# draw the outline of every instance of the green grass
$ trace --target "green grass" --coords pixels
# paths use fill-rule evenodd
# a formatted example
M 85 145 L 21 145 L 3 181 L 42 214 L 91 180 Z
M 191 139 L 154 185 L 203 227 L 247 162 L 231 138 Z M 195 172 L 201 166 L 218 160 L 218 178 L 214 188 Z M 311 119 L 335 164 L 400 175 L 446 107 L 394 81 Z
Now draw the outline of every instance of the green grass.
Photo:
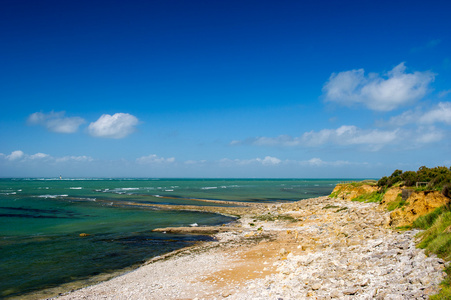
M 417 247 L 425 249 L 427 253 L 434 253 L 438 256 L 447 260 L 451 260 L 451 232 L 448 232 L 451 225 L 451 210 L 449 206 L 443 206 L 426 215 L 420 217 L 412 223 L 414 227 L 426 230 L 418 234 L 421 240 Z M 448 266 L 445 270 L 447 275 L 441 285 L 441 290 L 439 294 L 431 296 L 429 299 L 438 300 L 447 299 L 451 299 L 451 266 Z
M 327 204 L 326 206 L 321 209 L 324 209 L 339 208 L 339 206 Z
M 352 201 L 365 202 L 365 203 L 372 202 L 380 203 L 381 202 L 383 197 L 383 193 L 379 193 L 378 191 L 374 191 L 376 192 L 366 193 L 353 199 L 352 200 Z
M 399 193 L 394 201 L 390 202 L 387 207 L 387 208 L 388 211 L 392 211 L 398 208 L 400 208 L 406 205 L 407 203 L 407 201 L 402 199 L 402 195 L 403 194 Z
M 263 221 L 273 221 L 277 220 L 289 222 L 296 222 L 297 220 L 296 218 L 286 215 L 271 215 L 269 212 L 268 214 L 264 214 L 262 215 L 256 216 L 254 222 L 256 222 L 256 220 Z
M 341 188 L 335 192 L 332 193 L 328 196 L 332 198 L 337 198 L 338 195 L 342 192 L 343 188 Z
M 440 214 L 435 220 L 433 224 L 427 229 L 419 234 L 421 241 L 418 245 L 419 247 L 424 249 L 428 252 L 436 253 L 437 255 L 446 259 L 451 258 L 451 233 L 445 232 L 444 233 L 445 229 L 451 226 L 451 211 L 445 211 Z
M 435 210 L 428 214 L 421 216 L 414 221 L 412 225 L 414 227 L 422 229 L 427 229 L 431 227 L 434 223 L 435 221 L 441 214 L 447 210 L 445 207 L 440 207 L 435 209 Z
M 451 266 L 448 266 L 445 270 L 445 271 L 447 274 L 447 275 L 441 284 L 441 288 L 442 288 L 439 294 L 430 296 L 429 299 L 432 300 L 444 300 L 451 299 Z
M 412 229 L 412 226 L 408 225 L 406 225 L 402 226 L 396 227 L 397 230 L 404 231 Z
M 343 207 L 339 208 L 339 209 L 334 212 L 337 213 L 341 211 L 346 210 L 349 208 L 347 207 Z

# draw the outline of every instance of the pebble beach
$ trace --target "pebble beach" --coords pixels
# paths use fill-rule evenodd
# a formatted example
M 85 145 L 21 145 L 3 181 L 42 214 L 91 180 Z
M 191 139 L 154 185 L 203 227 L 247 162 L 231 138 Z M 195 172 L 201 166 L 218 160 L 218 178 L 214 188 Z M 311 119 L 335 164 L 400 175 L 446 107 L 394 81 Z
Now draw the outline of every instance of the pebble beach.
M 61 295 L 57 299 L 65 300 L 72 299 L 425 299 L 438 292 L 440 283 L 446 275 L 443 271 L 447 262 L 433 255 L 429 256 L 415 246 L 415 237 L 417 230 L 399 231 L 388 228 L 389 215 L 372 203 L 353 202 L 326 197 L 319 197 L 286 204 L 255 205 L 252 209 L 247 209 L 236 223 L 228 225 L 216 233 L 214 242 L 207 242 L 153 259 L 135 270 L 101 283 Z

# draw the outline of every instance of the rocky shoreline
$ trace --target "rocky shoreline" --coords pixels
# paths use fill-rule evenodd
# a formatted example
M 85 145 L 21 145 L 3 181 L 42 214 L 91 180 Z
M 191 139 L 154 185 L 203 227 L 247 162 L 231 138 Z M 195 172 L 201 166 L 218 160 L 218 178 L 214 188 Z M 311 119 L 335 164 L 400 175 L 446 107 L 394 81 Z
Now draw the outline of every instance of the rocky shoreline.
M 243 208 L 241 218 L 227 230 L 224 226 L 215 234 L 216 242 L 208 242 L 150 262 L 133 271 L 105 282 L 63 295 L 57 299 L 293 299 L 425 299 L 439 290 L 439 284 L 444 276 L 445 261 L 434 256 L 427 257 L 422 250 L 415 247 L 415 230 L 399 232 L 386 227 L 390 221 L 389 214 L 377 208 L 377 204 L 354 202 L 326 197 L 320 197 L 287 204 L 254 205 L 250 208 Z

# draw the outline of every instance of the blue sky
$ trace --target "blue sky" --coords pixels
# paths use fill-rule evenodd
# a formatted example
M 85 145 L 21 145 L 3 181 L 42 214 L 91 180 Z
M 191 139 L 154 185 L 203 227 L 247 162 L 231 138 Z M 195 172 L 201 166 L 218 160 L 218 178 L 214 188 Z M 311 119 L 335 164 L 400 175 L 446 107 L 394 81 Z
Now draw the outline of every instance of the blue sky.
M 0 177 L 229 177 L 356 177 L 375 178 L 390 174 L 394 169 L 415 170 L 422 166 L 451 165 L 451 2 L 447 1 L 93 1 L 37 1 L 3 0 L 0 4 L 0 140 Z

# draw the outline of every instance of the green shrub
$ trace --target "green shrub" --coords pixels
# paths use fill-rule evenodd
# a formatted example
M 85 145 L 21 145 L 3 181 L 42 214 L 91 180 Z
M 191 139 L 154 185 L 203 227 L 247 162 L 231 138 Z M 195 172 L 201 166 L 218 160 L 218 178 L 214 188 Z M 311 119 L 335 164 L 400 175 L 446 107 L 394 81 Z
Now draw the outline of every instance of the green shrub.
M 445 197 L 450 198 L 451 198 L 451 184 L 446 184 L 443 188 L 441 192 Z
M 417 182 L 428 182 L 428 186 L 421 189 L 424 190 L 440 190 L 447 185 L 451 185 L 451 169 L 444 166 L 429 168 L 422 166 L 416 172 L 410 171 L 395 170 L 389 177 L 385 176 L 378 181 L 377 185 L 382 188 L 387 188 L 393 186 L 415 186 Z

